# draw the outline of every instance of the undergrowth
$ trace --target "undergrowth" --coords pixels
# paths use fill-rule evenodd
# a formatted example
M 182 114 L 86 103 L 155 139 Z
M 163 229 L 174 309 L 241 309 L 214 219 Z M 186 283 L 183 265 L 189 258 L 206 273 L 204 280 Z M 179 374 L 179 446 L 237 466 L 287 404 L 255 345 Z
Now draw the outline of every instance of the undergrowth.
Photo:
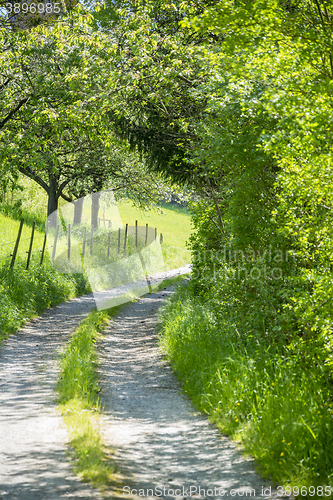
M 99 414 L 100 410 L 99 393 L 100 389 L 98 384 L 96 344 L 101 337 L 101 333 L 111 315 L 111 310 L 93 311 L 86 320 L 82 322 L 76 330 L 62 355 L 58 389 L 60 410 L 70 431 L 70 440 L 75 471 L 81 478 L 104 491 L 111 486 L 115 486 L 117 482 L 116 473 L 116 467 L 112 459 L 112 452 L 103 446 L 99 429 Z
M 24 259 L 18 258 L 15 263 L 15 265 L 12 269 L 8 269 L 8 261 L 0 267 L 0 340 L 17 330 L 23 324 L 33 317 L 40 314 L 45 309 L 53 306 L 69 298 L 90 292 L 90 287 L 87 281 L 82 274 L 66 274 L 56 272 L 50 262 L 46 259 L 42 266 L 35 259 L 28 270 L 25 269 L 26 265 Z
M 289 351 L 281 346 L 263 343 L 250 334 L 245 341 L 234 324 L 217 317 L 212 306 L 195 296 L 191 286 L 179 288 L 162 312 L 161 342 L 187 394 L 198 408 L 209 416 L 223 432 L 240 441 L 246 451 L 256 458 L 261 472 L 265 477 L 271 477 L 278 485 L 291 487 L 297 497 L 297 492 L 304 498 L 328 498 L 329 487 L 333 487 L 333 415 L 331 393 L 325 374 L 325 369 L 319 362 L 309 368 L 302 354 L 302 346 L 295 346 Z

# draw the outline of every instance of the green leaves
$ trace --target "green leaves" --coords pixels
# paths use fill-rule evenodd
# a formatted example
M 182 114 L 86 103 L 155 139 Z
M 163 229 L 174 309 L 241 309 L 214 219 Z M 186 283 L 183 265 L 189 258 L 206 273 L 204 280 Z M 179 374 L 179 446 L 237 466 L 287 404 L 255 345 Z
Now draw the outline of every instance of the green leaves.
M 236 249 L 254 248 L 262 252 L 268 244 L 294 255 L 292 262 L 282 262 L 282 281 L 257 280 L 239 279 L 232 285 L 224 281 L 214 285 L 216 293 L 229 294 L 229 300 L 235 302 L 235 316 L 243 329 L 261 329 L 259 317 L 246 313 L 254 308 L 260 311 L 261 320 L 282 332 L 287 342 L 292 334 L 332 338 L 332 331 L 326 326 L 333 323 L 333 310 L 328 306 L 333 300 L 331 284 L 333 264 L 332 201 L 332 85 L 331 56 L 333 28 L 331 23 L 332 7 L 327 2 L 310 0 L 297 2 L 297 8 L 287 1 L 253 1 L 219 2 L 198 16 L 184 20 L 183 25 L 202 34 L 213 32 L 219 43 L 191 49 L 209 77 L 195 89 L 207 97 L 207 107 L 197 125 L 199 141 L 191 151 L 196 174 L 201 181 L 202 191 L 210 208 L 210 220 L 218 222 L 218 206 L 224 219 L 224 231 L 217 239 L 216 227 L 208 225 L 208 220 L 196 221 L 197 232 L 192 241 L 193 250 L 210 249 L 217 252 L 227 244 Z M 204 268 L 208 280 L 202 279 L 196 288 L 205 292 L 217 281 L 211 263 Z M 319 298 L 326 296 L 328 302 Z

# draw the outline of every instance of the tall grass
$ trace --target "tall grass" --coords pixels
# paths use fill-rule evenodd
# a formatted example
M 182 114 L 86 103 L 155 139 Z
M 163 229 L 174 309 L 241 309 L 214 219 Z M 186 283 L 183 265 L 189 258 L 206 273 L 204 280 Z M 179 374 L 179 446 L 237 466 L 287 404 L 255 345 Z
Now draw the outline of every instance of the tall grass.
M 41 267 L 38 262 L 33 262 L 28 271 L 25 269 L 26 263 L 19 258 L 15 264 L 14 268 L 9 270 L 7 265 L 0 266 L 0 340 L 17 330 L 23 324 L 33 317 L 40 314 L 44 310 L 57 304 L 69 298 L 89 292 L 90 288 L 89 284 L 83 275 L 73 274 L 61 274 L 56 272 L 50 262 L 46 260 Z
M 108 488 L 116 485 L 116 467 L 112 459 L 112 451 L 105 448 L 102 442 L 98 424 L 100 407 L 99 398 L 100 389 L 98 384 L 96 344 L 100 340 L 102 331 L 111 315 L 111 310 L 99 312 L 94 311 L 81 324 L 76 330 L 62 355 L 60 375 L 58 385 L 60 410 L 70 431 L 70 442 L 72 446 L 72 456 L 76 473 L 94 486 L 104 491 Z
M 17 255 L 23 259 L 27 260 L 27 250 L 28 252 L 31 237 L 32 225 L 33 220 L 35 220 L 31 214 L 19 214 L 15 211 L 11 212 L 13 216 L 9 216 L 10 212 L 7 206 L 2 205 L 0 208 L 0 234 L 1 238 L 0 245 L 0 263 L 10 262 L 10 256 L 13 252 L 18 233 L 21 218 L 24 218 L 24 223 Z M 40 258 L 44 237 L 44 226 L 40 220 L 35 229 L 33 245 L 33 254 L 36 259 Z
M 199 409 L 208 414 L 221 430 L 241 442 L 247 452 L 255 457 L 263 475 L 272 477 L 280 486 L 290 486 L 296 497 L 298 492 L 304 498 L 329 498 L 329 487 L 333 487 L 333 417 L 331 389 L 327 384 L 324 367 L 318 364 L 316 369 L 308 369 L 301 354 L 295 355 L 296 349 L 289 353 L 263 344 L 251 336 L 244 342 L 234 325 L 218 320 L 211 307 L 193 296 L 191 287 L 181 287 L 176 295 L 172 297 L 162 314 L 161 342 L 188 395 Z M 327 488 L 322 495 L 320 486 Z M 304 486 L 302 495 L 300 487 Z

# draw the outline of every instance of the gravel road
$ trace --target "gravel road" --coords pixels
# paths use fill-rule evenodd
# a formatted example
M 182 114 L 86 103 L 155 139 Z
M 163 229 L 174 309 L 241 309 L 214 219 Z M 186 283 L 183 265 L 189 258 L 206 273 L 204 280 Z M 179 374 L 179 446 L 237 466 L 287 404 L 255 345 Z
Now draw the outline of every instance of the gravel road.
M 110 325 L 105 334 L 100 353 L 100 364 L 102 387 L 102 401 L 105 407 L 102 417 L 102 431 L 106 444 L 116 447 L 115 458 L 120 468 L 126 487 L 118 497 L 152 497 L 152 493 L 165 498 L 186 498 L 190 494 L 196 498 L 219 498 L 222 494 L 232 496 L 231 489 L 237 490 L 235 496 L 251 494 L 251 498 L 266 499 L 276 497 L 264 493 L 262 488 L 265 484 L 255 472 L 253 462 L 242 457 L 231 441 L 219 434 L 218 430 L 192 408 L 186 397 L 181 393 L 176 379 L 158 349 L 156 333 L 156 311 L 171 291 L 166 290 L 161 293 L 151 294 L 125 307 Z M 85 296 L 62 304 L 46 312 L 0 345 L 0 500 L 19 500 L 102 499 L 101 494 L 73 475 L 67 454 L 68 435 L 55 403 L 55 386 L 58 370 L 57 365 L 60 350 L 68 340 L 77 325 L 96 306 L 92 296 Z M 206 490 L 216 488 L 215 494 Z
M 105 444 L 115 447 L 115 457 L 124 478 L 123 497 L 144 497 L 162 496 L 168 499 L 185 498 L 191 494 L 194 498 L 247 497 L 265 499 L 276 497 L 276 492 L 269 493 L 269 485 L 256 474 L 253 461 L 244 459 L 233 443 L 208 422 L 207 418 L 195 411 L 186 396 L 180 392 L 179 384 L 158 348 L 156 332 L 156 312 L 171 291 L 167 290 L 144 297 L 125 308 L 110 325 L 105 335 L 100 353 L 100 367 L 102 383 L 102 396 L 105 407 L 103 419 L 103 432 Z
M 55 404 L 55 384 L 57 376 L 57 368 L 58 350 L 67 340 L 77 325 L 95 306 L 92 296 L 86 296 L 62 304 L 49 310 L 1 344 L 0 351 L 0 500 L 24 500 L 95 499 L 102 500 L 100 494 L 82 482 L 72 474 L 66 452 L 68 437 L 67 432 Z

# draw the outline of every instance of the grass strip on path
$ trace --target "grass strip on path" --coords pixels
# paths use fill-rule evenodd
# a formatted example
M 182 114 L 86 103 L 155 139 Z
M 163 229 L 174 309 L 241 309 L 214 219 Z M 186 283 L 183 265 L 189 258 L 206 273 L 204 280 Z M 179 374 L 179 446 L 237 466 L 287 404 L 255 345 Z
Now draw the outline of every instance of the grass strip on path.
M 59 395 L 59 407 L 70 433 L 70 443 L 72 447 L 72 456 L 75 471 L 83 480 L 100 489 L 102 493 L 111 487 L 117 486 L 116 466 L 112 459 L 111 451 L 106 449 L 102 442 L 99 427 L 100 402 L 99 397 L 100 388 L 98 382 L 96 345 L 102 336 L 102 332 L 116 308 L 102 311 L 93 311 L 79 326 L 74 333 L 65 351 L 62 355 L 60 374 L 57 387 Z
M 112 450 L 107 449 L 103 444 L 99 428 L 99 419 L 101 407 L 99 397 L 100 389 L 98 381 L 97 362 L 97 349 L 98 343 L 102 338 L 102 333 L 109 321 L 124 305 L 101 311 L 94 310 L 77 328 L 62 355 L 60 367 L 60 373 L 57 388 L 59 396 L 58 400 L 61 413 L 70 432 L 70 444 L 72 448 L 72 456 L 75 471 L 83 480 L 100 489 L 103 494 L 110 490 L 119 490 L 121 486 L 117 468 L 112 458 Z M 157 288 L 157 291 L 185 280 L 183 275 L 164 280 Z

